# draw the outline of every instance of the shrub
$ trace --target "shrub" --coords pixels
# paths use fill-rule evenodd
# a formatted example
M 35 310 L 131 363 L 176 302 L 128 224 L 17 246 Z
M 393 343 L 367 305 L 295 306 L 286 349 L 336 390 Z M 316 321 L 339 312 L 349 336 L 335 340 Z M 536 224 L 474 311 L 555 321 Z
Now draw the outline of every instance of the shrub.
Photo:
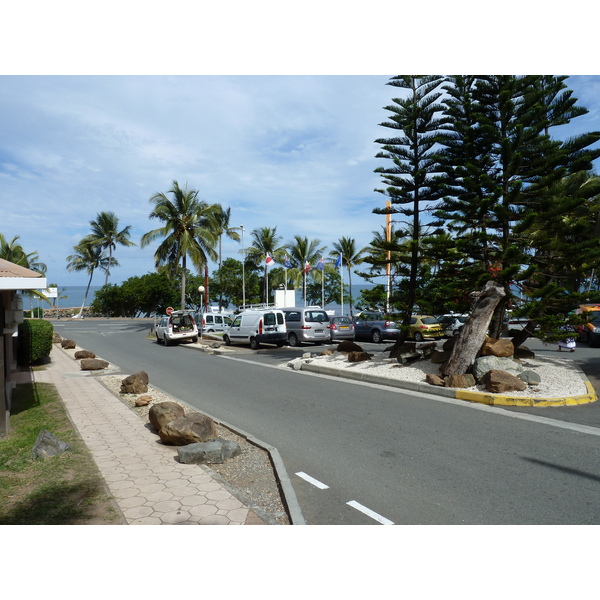
M 49 356 L 52 348 L 52 343 L 54 328 L 50 322 L 42 320 L 37 320 L 25 319 L 18 327 L 18 340 L 17 361 L 20 366 L 27 366 L 43 359 Z

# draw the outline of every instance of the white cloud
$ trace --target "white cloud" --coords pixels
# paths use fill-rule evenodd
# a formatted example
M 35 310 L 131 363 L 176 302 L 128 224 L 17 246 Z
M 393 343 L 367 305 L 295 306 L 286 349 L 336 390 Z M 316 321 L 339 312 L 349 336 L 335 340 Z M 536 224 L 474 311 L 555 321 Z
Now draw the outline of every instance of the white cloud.
M 86 275 L 66 273 L 66 259 L 75 243 L 89 231 L 89 222 L 99 211 L 115 211 L 122 225 L 131 225 L 133 242 L 157 225 L 148 219 L 152 194 L 168 190 L 173 180 L 199 190 L 201 199 L 231 207 L 232 225 L 244 224 L 249 245 L 251 229 L 264 226 L 275 227 L 286 242 L 296 234 L 320 239 L 328 247 L 343 235 L 354 237 L 360 247 L 367 244 L 384 219 L 371 213 L 373 208 L 385 204 L 382 196 L 372 191 L 382 183 L 373 170 L 383 162 L 374 158 L 379 147 L 373 141 L 388 134 L 378 125 L 389 116 L 383 108 L 398 91 L 386 85 L 388 76 L 28 76 L 18 77 L 0 76 L 0 181 L 1 232 L 10 238 L 16 234 L 27 251 L 37 251 L 48 266 L 48 277 L 61 284 L 86 284 Z M 138 248 L 118 248 L 116 255 L 122 266 L 112 276 L 115 282 L 153 270 L 153 248 Z M 584 130 L 600 129 L 597 88 L 600 78 L 578 77 L 572 80 L 576 95 L 591 113 L 578 121 Z M 240 245 L 226 240 L 223 246 L 226 255 L 237 257 Z

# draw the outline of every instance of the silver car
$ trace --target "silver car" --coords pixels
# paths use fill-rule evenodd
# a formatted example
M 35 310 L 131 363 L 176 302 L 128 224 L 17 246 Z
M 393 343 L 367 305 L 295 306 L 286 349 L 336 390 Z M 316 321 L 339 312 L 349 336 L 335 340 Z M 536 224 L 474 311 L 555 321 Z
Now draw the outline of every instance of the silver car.
M 329 317 L 325 311 L 317 306 L 310 306 L 308 307 L 287 307 L 281 309 L 285 316 L 287 331 L 287 338 L 290 346 L 298 346 L 306 342 L 317 344 L 328 343 L 330 340 Z
M 331 342 L 344 341 L 355 341 L 355 328 L 351 318 L 346 316 L 335 316 L 330 318 L 330 338 Z

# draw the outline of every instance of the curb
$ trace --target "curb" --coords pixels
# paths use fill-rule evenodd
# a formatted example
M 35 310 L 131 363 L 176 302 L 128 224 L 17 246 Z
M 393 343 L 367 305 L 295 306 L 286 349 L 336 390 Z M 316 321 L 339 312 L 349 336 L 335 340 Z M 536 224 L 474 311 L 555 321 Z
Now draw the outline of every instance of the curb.
M 535 407 L 568 406 L 592 403 L 598 399 L 595 390 L 583 372 L 575 364 L 572 368 L 577 371 L 587 389 L 587 393 L 583 395 L 555 398 L 542 398 L 513 396 L 471 391 L 454 388 L 445 388 L 424 383 L 396 380 L 361 372 L 310 363 L 303 362 L 300 370 L 318 374 L 334 376 L 351 380 L 397 388 L 429 394 L 437 395 L 455 399 L 495 406 L 520 406 Z

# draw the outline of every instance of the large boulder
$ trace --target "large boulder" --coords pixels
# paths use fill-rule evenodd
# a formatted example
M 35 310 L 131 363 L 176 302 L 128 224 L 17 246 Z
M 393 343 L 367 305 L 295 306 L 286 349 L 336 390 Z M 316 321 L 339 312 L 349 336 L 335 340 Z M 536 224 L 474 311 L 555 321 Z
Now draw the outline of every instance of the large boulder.
M 444 378 L 443 380 L 440 376 L 433 374 L 426 374 L 426 378 L 425 380 L 427 384 L 444 387 L 445 385 Z
M 525 370 L 519 374 L 518 378 L 530 386 L 537 385 L 541 382 L 541 376 L 537 372 L 530 370 Z
M 184 416 L 185 412 L 184 408 L 180 405 L 174 402 L 160 402 L 150 407 L 148 416 L 151 424 L 158 432 L 161 428 L 168 423 Z
M 74 357 L 76 360 L 85 359 L 91 359 L 96 358 L 96 355 L 92 352 L 88 350 L 79 350 L 74 353 Z
M 449 375 L 444 377 L 444 381 L 445 387 L 465 389 L 475 386 L 476 382 L 474 376 L 471 374 L 462 374 L 458 375 Z
M 60 440 L 52 433 L 46 430 L 41 430 L 37 437 L 32 450 L 32 455 L 34 459 L 39 458 L 45 459 L 52 456 L 62 453 L 71 449 L 70 445 Z
M 507 372 L 499 370 L 489 370 L 484 377 L 484 383 L 487 391 L 494 393 L 505 393 L 515 391 L 522 391 L 527 388 L 527 384 L 517 377 Z
M 225 459 L 235 457 L 241 453 L 241 448 L 236 442 L 224 440 L 220 438 L 216 438 L 207 442 L 200 442 L 178 447 L 178 457 L 180 463 L 189 464 L 200 464 L 223 463 Z
M 515 348 L 514 358 L 523 359 L 535 359 L 535 353 L 530 349 L 526 346 L 519 346 Z
M 500 370 L 505 371 L 517 377 L 523 370 L 523 366 L 511 358 L 506 357 L 486 356 L 476 358 L 473 368 L 473 374 L 477 382 L 481 383 L 486 373 L 491 370 Z
M 343 341 L 337 346 L 336 351 L 347 354 L 351 352 L 363 352 L 363 348 L 359 345 L 351 341 Z
M 60 343 L 62 342 L 62 338 L 58 333 L 54 332 L 52 342 L 55 343 Z
M 76 342 L 73 340 L 66 339 L 62 339 L 61 343 L 61 347 L 64 349 L 72 349 L 76 348 Z
M 507 338 L 496 339 L 487 337 L 483 345 L 481 352 L 482 356 L 511 357 L 514 353 L 514 346 L 511 340 Z
M 128 376 L 122 380 L 120 393 L 137 394 L 142 394 L 148 392 L 148 376 L 145 371 L 141 371 Z
M 217 432 L 213 419 L 200 413 L 188 413 L 188 414 L 166 424 L 159 431 L 159 435 L 163 443 L 177 446 L 181 446 L 193 443 L 202 442 L 206 442 L 217 437 Z
M 88 371 L 101 370 L 106 369 L 110 364 L 106 361 L 101 359 L 93 358 L 85 358 L 80 361 L 81 370 L 90 370 Z
M 348 353 L 348 362 L 361 362 L 371 360 L 372 356 L 372 355 L 366 352 L 352 352 Z

